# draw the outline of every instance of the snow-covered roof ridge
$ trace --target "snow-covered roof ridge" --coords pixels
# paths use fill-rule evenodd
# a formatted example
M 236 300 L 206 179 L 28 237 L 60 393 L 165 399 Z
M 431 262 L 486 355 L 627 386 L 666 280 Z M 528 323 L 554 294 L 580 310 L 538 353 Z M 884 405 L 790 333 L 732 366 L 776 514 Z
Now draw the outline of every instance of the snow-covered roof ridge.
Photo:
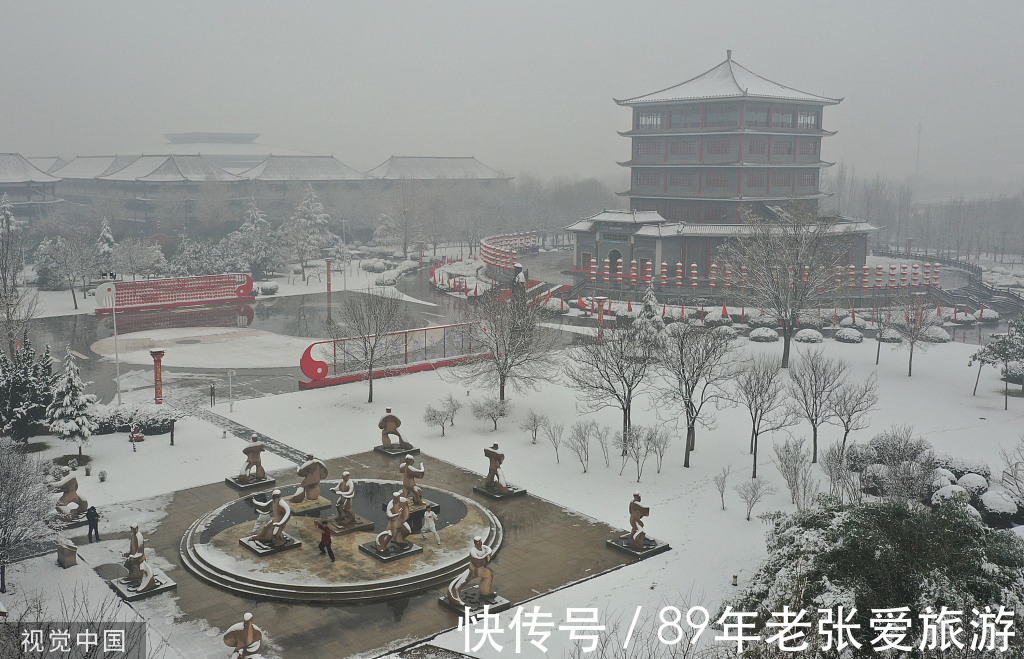
M 238 174 L 243 178 L 268 181 L 318 181 L 361 180 L 367 178 L 364 174 L 342 163 L 333 156 L 271 155 L 255 166 Z
M 166 182 L 173 181 L 239 181 L 243 179 L 218 167 L 201 156 L 163 155 L 165 156 L 141 156 L 130 164 L 118 170 L 100 177 L 106 180 Z
M 431 180 L 436 179 L 495 179 L 506 180 L 512 178 L 482 163 L 473 156 L 446 157 L 442 156 L 393 156 L 366 173 L 367 178 L 396 180 L 407 179 Z
M 0 153 L 0 183 L 12 184 L 27 183 L 49 183 L 59 181 L 58 177 L 52 176 L 41 170 L 20 154 L 14 153 Z
M 751 71 L 733 60 L 730 53 L 726 60 L 701 74 L 677 84 L 654 92 L 625 99 L 614 99 L 617 104 L 626 106 L 652 103 L 733 98 L 762 98 L 806 102 L 825 105 L 834 105 L 841 102 L 842 98 L 833 98 L 801 91 L 773 81 Z
M 27 160 L 34 166 L 46 173 L 50 174 L 54 171 L 66 165 L 67 161 L 63 160 L 58 154 L 57 156 L 47 157 L 27 157 Z
M 136 155 L 108 155 L 106 156 L 78 156 L 74 158 L 61 168 L 54 170 L 53 175 L 66 179 L 89 179 L 109 175 L 127 166 L 140 157 Z

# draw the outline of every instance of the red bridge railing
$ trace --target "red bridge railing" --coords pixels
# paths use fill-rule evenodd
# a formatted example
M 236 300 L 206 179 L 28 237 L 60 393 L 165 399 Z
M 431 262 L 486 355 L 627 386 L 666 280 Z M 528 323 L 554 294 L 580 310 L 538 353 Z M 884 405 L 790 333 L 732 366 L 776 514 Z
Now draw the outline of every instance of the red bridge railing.
M 454 324 L 412 329 L 386 334 L 390 348 L 384 356 L 375 358 L 374 378 L 459 364 L 479 356 L 479 351 L 474 352 L 470 330 L 473 323 Z M 304 352 L 300 360 L 300 367 L 307 380 L 298 383 L 302 389 L 315 388 L 357 381 L 368 377 L 363 337 L 349 337 L 335 340 L 321 341 L 311 344 Z
M 506 234 L 486 237 L 480 240 L 480 251 L 482 260 L 488 265 L 503 269 L 511 270 L 516 260 L 518 249 L 539 246 L 539 238 L 537 232 L 526 232 L 522 233 Z
M 119 310 L 137 310 L 199 305 L 226 302 L 248 302 L 254 300 L 252 278 L 247 274 L 234 273 L 218 275 L 115 282 L 101 286 L 98 291 L 98 303 L 97 314 L 111 313 L 114 306 Z

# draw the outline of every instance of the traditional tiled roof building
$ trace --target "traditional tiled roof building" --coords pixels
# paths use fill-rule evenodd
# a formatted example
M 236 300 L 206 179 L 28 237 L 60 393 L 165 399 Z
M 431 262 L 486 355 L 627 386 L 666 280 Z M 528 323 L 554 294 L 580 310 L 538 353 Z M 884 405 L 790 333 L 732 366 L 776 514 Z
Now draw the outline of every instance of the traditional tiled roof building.
M 16 216 L 22 219 L 30 219 L 45 213 L 46 207 L 61 201 L 54 188 L 60 179 L 44 172 L 19 153 L 0 154 L 0 196 L 6 194 Z
M 511 181 L 513 177 L 507 176 L 489 167 L 473 157 L 423 157 L 391 156 L 388 160 L 367 172 L 367 177 L 372 180 L 379 180 L 383 182 L 412 181 L 441 183 L 452 182 L 471 182 L 479 184 Z
M 816 213 L 821 197 L 820 172 L 831 164 L 820 159 L 821 139 L 835 133 L 823 128 L 823 109 L 842 100 L 796 90 L 763 77 L 736 63 L 728 50 L 725 61 L 698 76 L 659 91 L 615 101 L 633 112 L 631 130 L 619 133 L 631 140 L 631 158 L 620 165 L 630 168 L 630 190 L 619 194 L 629 198 L 629 211 L 606 211 L 566 227 L 576 238 L 576 270 L 588 279 L 592 259 L 596 259 L 602 283 L 605 258 L 614 274 L 620 265 L 627 274 L 634 259 L 642 273 L 648 261 L 660 282 L 662 262 L 668 266 L 667 280 L 675 280 L 681 263 L 689 280 L 694 264 L 702 281 L 707 278 L 719 246 L 731 237 L 742 235 L 748 211 L 784 221 L 784 205 L 796 204 Z M 843 221 L 838 229 L 850 236 L 849 262 L 860 267 L 867 257 L 867 234 L 875 228 L 863 222 Z

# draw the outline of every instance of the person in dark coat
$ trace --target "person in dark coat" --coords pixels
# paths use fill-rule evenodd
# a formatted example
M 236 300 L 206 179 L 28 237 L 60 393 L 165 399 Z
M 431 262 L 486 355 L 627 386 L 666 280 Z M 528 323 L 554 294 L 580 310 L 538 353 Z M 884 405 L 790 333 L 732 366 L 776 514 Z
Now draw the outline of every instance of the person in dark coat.
M 86 516 L 88 524 L 88 538 L 90 543 L 93 542 L 93 536 L 95 533 L 95 541 L 101 541 L 98 530 L 98 521 L 100 516 L 95 506 L 90 506 L 86 512 Z
M 332 563 L 335 561 L 335 556 L 331 546 L 332 542 L 331 530 L 325 521 L 321 521 L 313 523 L 321 532 L 322 536 L 318 548 L 321 554 L 327 553 Z

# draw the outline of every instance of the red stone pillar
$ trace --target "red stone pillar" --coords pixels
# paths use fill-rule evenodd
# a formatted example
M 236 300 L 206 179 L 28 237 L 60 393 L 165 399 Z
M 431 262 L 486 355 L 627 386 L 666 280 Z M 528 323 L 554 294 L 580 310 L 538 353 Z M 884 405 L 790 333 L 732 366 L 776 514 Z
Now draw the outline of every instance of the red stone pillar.
M 154 362 L 155 396 L 155 404 L 162 404 L 163 400 L 162 389 L 162 359 L 165 353 L 165 350 L 149 350 Z

